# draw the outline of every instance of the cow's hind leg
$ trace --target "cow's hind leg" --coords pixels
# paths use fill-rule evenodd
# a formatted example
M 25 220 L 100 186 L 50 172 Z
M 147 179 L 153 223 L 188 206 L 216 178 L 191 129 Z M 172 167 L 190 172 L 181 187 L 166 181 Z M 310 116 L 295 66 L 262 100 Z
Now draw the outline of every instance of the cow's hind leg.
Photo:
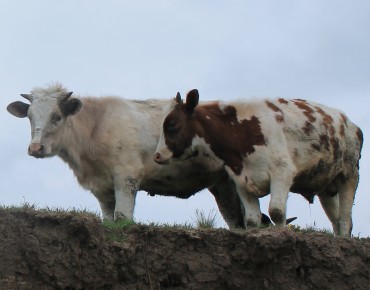
M 352 210 L 355 194 L 357 188 L 358 182 L 358 172 L 355 172 L 355 174 L 345 179 L 345 181 L 340 183 L 338 187 L 339 203 L 339 235 L 344 236 L 350 236 L 352 229 Z
M 325 191 L 324 191 L 318 194 L 318 196 L 321 204 L 328 218 L 332 224 L 333 230 L 336 235 L 340 234 L 339 233 L 339 195 L 337 194 L 333 196 L 329 194 Z
M 114 216 L 115 204 L 114 200 L 113 202 L 101 201 L 99 200 L 100 207 L 102 212 L 103 221 L 107 221 L 112 222 L 114 221 Z
M 220 182 L 213 186 L 207 189 L 213 194 L 221 214 L 228 225 L 229 229 L 244 228 L 244 215 L 242 205 L 236 190 L 236 188 L 234 183 L 228 176 Z

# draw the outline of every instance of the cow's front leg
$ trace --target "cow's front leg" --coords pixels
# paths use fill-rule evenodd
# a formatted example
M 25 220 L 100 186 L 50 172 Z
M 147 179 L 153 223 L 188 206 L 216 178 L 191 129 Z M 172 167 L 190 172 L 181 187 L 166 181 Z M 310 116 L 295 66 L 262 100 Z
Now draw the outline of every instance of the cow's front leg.
M 244 207 L 244 223 L 246 228 L 251 227 L 259 227 L 261 224 L 261 215 L 259 199 L 253 194 L 247 191 L 243 188 L 238 188 L 238 193 Z
M 286 224 L 286 207 L 289 190 L 290 190 L 291 182 L 286 182 L 286 179 L 276 179 L 271 182 L 270 188 L 270 192 L 271 196 L 269 206 L 269 214 L 272 220 L 277 227 L 284 227 Z
M 116 221 L 124 219 L 128 219 L 133 220 L 133 216 L 136 196 L 138 189 L 138 179 L 131 177 L 126 177 L 117 183 L 115 190 L 115 201 L 116 199 L 114 214 L 114 220 Z
M 296 170 L 295 165 L 291 161 L 288 155 L 284 155 L 283 151 L 276 160 L 273 160 L 273 164 L 279 165 L 270 170 L 270 194 L 269 213 L 272 220 L 277 227 L 286 227 L 286 212 L 288 195 L 294 179 L 296 175 Z

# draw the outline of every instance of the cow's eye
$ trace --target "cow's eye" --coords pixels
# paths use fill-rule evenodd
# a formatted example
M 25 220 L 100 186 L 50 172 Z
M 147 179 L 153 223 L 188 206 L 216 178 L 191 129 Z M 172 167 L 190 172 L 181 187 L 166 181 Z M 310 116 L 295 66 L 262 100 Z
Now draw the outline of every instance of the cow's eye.
M 59 122 L 60 120 L 61 122 L 62 116 L 58 114 L 55 114 L 54 116 L 53 114 L 52 121 L 54 124 Z
M 167 123 L 166 126 L 166 131 L 171 134 L 173 134 L 177 132 L 178 131 L 178 127 L 176 122 L 175 121 L 171 121 Z

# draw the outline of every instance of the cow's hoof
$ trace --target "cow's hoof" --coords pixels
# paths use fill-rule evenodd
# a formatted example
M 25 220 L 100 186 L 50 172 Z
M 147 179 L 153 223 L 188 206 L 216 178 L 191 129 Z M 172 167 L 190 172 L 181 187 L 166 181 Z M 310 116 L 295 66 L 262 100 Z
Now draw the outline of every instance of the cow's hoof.
M 114 215 L 114 221 L 116 222 L 128 220 L 128 219 L 123 213 L 119 212 L 115 212 Z
M 280 226 L 284 226 L 286 223 L 285 217 L 283 213 L 280 209 L 276 209 L 276 208 L 269 211 L 270 215 L 270 216 L 272 220 L 275 224 L 275 225 L 279 227 Z

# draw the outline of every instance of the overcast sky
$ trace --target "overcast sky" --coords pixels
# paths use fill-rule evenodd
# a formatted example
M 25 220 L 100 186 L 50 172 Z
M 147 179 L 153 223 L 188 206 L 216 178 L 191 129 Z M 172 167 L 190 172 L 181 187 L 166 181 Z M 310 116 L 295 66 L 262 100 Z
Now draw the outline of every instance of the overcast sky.
M 11 116 L 5 109 L 10 102 L 21 99 L 19 93 L 27 93 L 34 87 L 58 81 L 79 95 L 87 94 L 100 96 L 111 94 L 127 98 L 171 98 L 178 90 L 183 94 L 196 87 L 202 100 L 219 99 L 224 100 L 257 97 L 305 98 L 341 109 L 364 131 L 365 141 L 360 167 L 360 181 L 353 210 L 354 235 L 370 236 L 370 146 L 367 142 L 370 127 L 370 0 L 321 0 L 205 1 L 180 1 L 66 0 L 62 1 L 40 0 L 0 0 L 0 126 L 1 162 L 0 205 L 18 205 L 25 201 L 43 207 L 79 208 L 99 211 L 98 202 L 90 193 L 79 186 L 70 168 L 57 157 L 38 160 L 27 155 L 27 148 L 30 141 L 29 121 Z M 187 200 L 164 197 L 149 197 L 142 191 L 138 195 L 135 219 L 144 222 L 192 222 L 198 207 L 206 212 L 217 207 L 210 193 L 206 190 Z M 318 201 L 311 206 L 300 196 L 291 193 L 288 202 L 288 216 L 298 216 L 296 223 L 301 226 L 312 225 L 322 228 L 332 228 Z M 262 211 L 267 212 L 268 197 L 261 200 Z M 225 225 L 221 219 L 219 225 Z

